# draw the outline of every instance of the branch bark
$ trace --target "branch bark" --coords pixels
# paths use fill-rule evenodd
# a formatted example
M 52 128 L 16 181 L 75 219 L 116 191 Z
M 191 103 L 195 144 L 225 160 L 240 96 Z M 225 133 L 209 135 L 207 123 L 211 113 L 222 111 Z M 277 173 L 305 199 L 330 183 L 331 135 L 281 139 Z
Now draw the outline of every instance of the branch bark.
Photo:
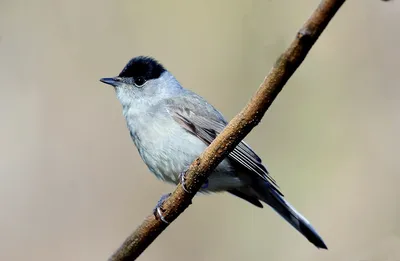
M 185 186 L 190 193 L 185 192 L 180 184 L 162 206 L 164 218 L 170 223 L 174 221 L 191 203 L 192 199 L 213 170 L 237 145 L 261 120 L 263 116 L 283 87 L 302 62 L 329 22 L 345 1 L 346 0 L 323 0 L 298 32 L 295 38 L 289 47 L 278 59 L 272 69 L 264 80 L 255 94 L 250 101 L 242 111 L 232 119 L 226 127 L 207 148 L 191 165 L 186 174 Z M 109 261 L 135 260 L 162 232 L 168 225 L 152 214 L 146 218 L 140 226 L 129 236 L 118 250 L 110 257 Z

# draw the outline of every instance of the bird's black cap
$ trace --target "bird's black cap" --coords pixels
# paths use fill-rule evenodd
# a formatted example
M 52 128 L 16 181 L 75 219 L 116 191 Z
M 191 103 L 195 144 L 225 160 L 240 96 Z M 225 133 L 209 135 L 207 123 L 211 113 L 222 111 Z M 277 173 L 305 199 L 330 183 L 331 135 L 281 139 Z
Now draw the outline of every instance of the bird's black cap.
M 158 61 L 151 57 L 147 56 L 139 56 L 130 60 L 118 76 L 121 77 L 128 77 L 126 78 L 133 77 L 131 78 L 143 77 L 146 81 L 151 79 L 155 79 L 159 78 L 162 73 L 166 71 L 166 70 Z

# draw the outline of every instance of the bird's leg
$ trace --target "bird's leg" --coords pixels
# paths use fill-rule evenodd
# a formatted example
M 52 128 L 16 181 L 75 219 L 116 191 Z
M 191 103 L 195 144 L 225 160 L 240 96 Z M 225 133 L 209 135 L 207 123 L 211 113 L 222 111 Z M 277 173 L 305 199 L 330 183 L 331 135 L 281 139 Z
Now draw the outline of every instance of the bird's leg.
M 182 187 L 185 192 L 190 193 L 186 188 L 185 186 L 186 172 L 185 170 L 184 172 L 180 173 L 179 177 Z M 201 187 L 201 189 L 205 189 L 208 188 L 209 182 L 208 178 Z
M 164 202 L 171 194 L 172 193 L 167 193 L 169 194 L 166 194 L 161 197 L 153 211 L 154 216 L 157 218 L 157 215 L 160 219 L 160 220 L 167 224 L 169 224 L 169 222 L 165 220 L 164 216 L 163 216 L 162 212 L 164 212 L 164 211 L 161 207 Z
M 208 188 L 209 184 L 209 180 L 207 179 L 203 184 L 201 187 L 201 189 L 205 189 Z

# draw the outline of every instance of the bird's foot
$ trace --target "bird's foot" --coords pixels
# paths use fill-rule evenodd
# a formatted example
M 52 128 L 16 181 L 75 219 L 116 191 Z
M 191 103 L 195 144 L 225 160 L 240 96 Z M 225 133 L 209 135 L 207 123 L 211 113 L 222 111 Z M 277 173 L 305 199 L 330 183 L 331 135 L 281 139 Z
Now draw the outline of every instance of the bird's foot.
M 167 193 L 169 194 L 166 194 L 161 197 L 153 211 L 154 216 L 157 218 L 157 215 L 160 219 L 160 220 L 167 224 L 169 224 L 169 222 L 165 220 L 164 216 L 163 215 L 164 209 L 161 207 L 164 202 L 171 194 L 172 193 Z
M 185 186 L 186 175 L 186 171 L 182 172 L 179 176 L 180 181 L 183 189 L 185 192 L 190 193 Z M 208 188 L 209 184 L 209 180 L 207 179 L 201 187 L 201 189 L 205 189 Z
M 182 187 L 185 192 L 190 193 L 186 188 L 185 185 L 186 175 L 186 171 L 182 172 L 181 172 L 179 176 L 179 177 L 181 184 Z

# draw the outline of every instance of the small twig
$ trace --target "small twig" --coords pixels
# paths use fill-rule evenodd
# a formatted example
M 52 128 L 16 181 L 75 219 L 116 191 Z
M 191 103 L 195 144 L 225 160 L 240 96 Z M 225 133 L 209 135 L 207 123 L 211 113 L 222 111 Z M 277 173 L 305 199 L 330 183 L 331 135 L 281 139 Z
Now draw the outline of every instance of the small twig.
M 191 193 L 184 192 L 180 183 L 171 195 L 164 203 L 162 208 L 164 217 L 169 223 L 173 222 L 190 204 L 192 199 L 200 188 L 202 184 L 206 181 L 210 173 L 259 122 L 263 116 L 283 87 L 302 62 L 311 48 L 345 0 L 323 0 L 317 8 L 299 31 L 291 45 L 280 57 L 253 97 L 247 105 L 238 115 L 233 118 L 227 126 L 208 147 L 191 165 L 186 174 L 185 186 Z M 152 214 L 146 218 L 142 224 L 129 236 L 123 244 L 113 255 L 109 260 L 111 261 L 130 260 L 136 259 L 157 237 L 168 225 L 157 218 Z

